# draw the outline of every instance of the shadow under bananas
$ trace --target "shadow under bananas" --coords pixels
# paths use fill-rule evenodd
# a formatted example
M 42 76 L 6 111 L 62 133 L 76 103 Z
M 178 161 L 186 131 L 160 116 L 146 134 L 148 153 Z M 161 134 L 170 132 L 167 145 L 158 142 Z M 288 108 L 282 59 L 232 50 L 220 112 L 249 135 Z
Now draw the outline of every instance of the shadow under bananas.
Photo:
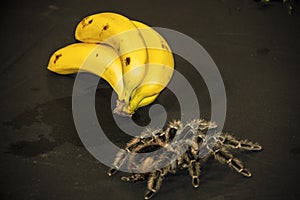
M 38 104 L 31 109 L 23 112 L 12 119 L 11 120 L 2 122 L 2 126 L 6 127 L 15 135 L 16 141 L 9 144 L 5 152 L 6 153 L 27 157 L 31 157 L 46 153 L 51 151 L 55 148 L 65 143 L 69 143 L 80 148 L 84 148 L 82 143 L 78 135 L 73 121 L 72 110 L 72 96 L 65 97 L 61 97 L 41 104 Z M 113 90 L 110 87 L 108 83 L 100 79 L 95 96 L 95 108 L 99 124 L 108 138 L 115 144 L 122 148 L 131 137 L 118 128 L 112 115 L 110 101 Z M 162 104 L 168 114 L 167 122 L 172 119 L 180 117 L 179 105 L 173 93 L 167 89 L 166 89 L 154 103 Z M 146 126 L 150 123 L 149 110 L 151 105 L 138 109 L 131 119 L 139 126 Z M 37 127 L 47 127 L 51 131 L 40 132 L 36 130 L 43 130 L 43 128 L 35 128 Z M 69 93 L 71 88 L 67 88 L 73 84 L 66 84 L 65 94 Z M 63 82 L 68 82 L 72 81 L 72 77 L 67 78 L 67 81 L 65 75 Z M 51 89 L 56 97 L 58 88 Z M 169 99 L 173 99 L 172 104 L 169 103 Z

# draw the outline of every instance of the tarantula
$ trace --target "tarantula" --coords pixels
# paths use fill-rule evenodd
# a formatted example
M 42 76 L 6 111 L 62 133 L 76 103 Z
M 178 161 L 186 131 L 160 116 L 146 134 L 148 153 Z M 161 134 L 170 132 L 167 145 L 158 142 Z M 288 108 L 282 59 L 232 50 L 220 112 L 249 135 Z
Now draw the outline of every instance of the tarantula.
M 228 149 L 234 149 L 254 151 L 258 151 L 262 149 L 261 145 L 252 142 L 248 140 L 239 140 L 229 134 L 218 131 L 217 124 L 201 119 L 191 121 L 184 126 L 180 121 L 172 121 L 164 132 L 159 129 L 155 130 L 147 129 L 138 137 L 136 137 L 127 143 L 125 150 L 120 150 L 117 154 L 113 166 L 107 172 L 110 177 L 125 165 L 127 170 L 133 174 L 121 177 L 121 180 L 134 182 L 148 180 L 147 189 L 144 198 L 149 200 L 160 188 L 164 177 L 169 173 L 175 174 L 178 169 L 188 169 L 189 173 L 192 178 L 192 184 L 196 189 L 199 185 L 199 180 L 201 164 L 205 162 L 211 156 L 221 163 L 226 164 L 237 172 L 246 177 L 251 177 L 250 171 L 244 167 L 241 161 L 233 156 Z M 142 153 L 151 153 L 155 155 L 151 156 L 146 156 Z

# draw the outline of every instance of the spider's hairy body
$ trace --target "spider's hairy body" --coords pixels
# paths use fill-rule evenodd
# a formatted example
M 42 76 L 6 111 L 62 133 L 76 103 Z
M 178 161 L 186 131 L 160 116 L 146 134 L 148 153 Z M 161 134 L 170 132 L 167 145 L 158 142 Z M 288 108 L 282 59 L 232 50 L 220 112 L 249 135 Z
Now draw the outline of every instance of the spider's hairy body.
M 140 137 L 136 137 L 127 143 L 125 150 L 119 151 L 113 164 L 113 168 L 109 169 L 108 174 L 110 176 L 116 173 L 121 167 L 125 165 L 129 171 L 133 171 L 132 175 L 122 177 L 121 179 L 125 181 L 148 181 L 147 190 L 144 197 L 147 199 L 151 198 L 159 189 L 165 176 L 169 173 L 175 174 L 177 170 L 187 169 L 192 179 L 192 185 L 197 188 L 200 183 L 199 177 L 201 170 L 201 165 L 211 156 L 221 163 L 227 165 L 237 172 L 247 177 L 251 176 L 250 171 L 244 167 L 241 161 L 233 156 L 228 149 L 235 149 L 253 151 L 258 151 L 262 149 L 260 145 L 247 140 L 239 140 L 229 134 L 219 132 L 215 123 L 201 119 L 191 121 L 185 125 L 178 121 L 171 122 L 165 131 L 159 129 L 155 130 L 147 129 L 141 133 Z M 145 153 L 149 153 L 153 156 L 139 156 Z

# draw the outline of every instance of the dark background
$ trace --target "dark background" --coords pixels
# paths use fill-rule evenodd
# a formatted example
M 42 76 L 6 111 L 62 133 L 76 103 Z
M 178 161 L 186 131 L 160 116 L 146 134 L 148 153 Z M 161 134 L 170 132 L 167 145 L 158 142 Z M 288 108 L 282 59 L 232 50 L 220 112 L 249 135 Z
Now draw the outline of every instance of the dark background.
M 299 106 L 300 28 L 300 12 L 298 4 L 294 15 L 289 15 L 286 6 L 279 1 L 266 5 L 251 0 L 169 1 L 165 0 L 155 1 L 99 1 L 68 0 L 14 1 L 1 1 L 0 66 L 0 110 L 0 155 L 0 195 L 1 199 L 142 199 L 146 184 L 121 182 L 119 174 L 111 178 L 106 175 L 107 167 L 91 156 L 80 142 L 72 118 L 71 99 L 74 76 L 59 76 L 46 70 L 48 59 L 55 50 L 75 41 L 73 35 L 76 24 L 84 17 L 93 13 L 108 11 L 115 11 L 153 26 L 170 28 L 185 33 L 201 44 L 209 53 L 216 63 L 224 81 L 227 95 L 227 115 L 224 129 L 233 133 L 240 138 L 248 138 L 263 144 L 264 150 L 258 153 L 238 153 L 237 156 L 242 159 L 253 174 L 253 178 L 247 179 L 216 162 L 211 161 L 203 165 L 200 188 L 194 189 L 191 185 L 190 177 L 184 172 L 166 178 L 162 187 L 154 199 L 212 199 L 216 200 L 231 199 L 296 199 L 300 198 L 299 183 L 300 138 L 299 133 Z M 129 137 L 120 131 L 111 117 L 110 102 L 112 90 L 105 81 L 100 81 L 96 96 L 98 120 L 114 142 L 122 147 Z M 175 56 L 176 69 L 183 73 L 193 86 L 198 95 L 203 118 L 210 118 L 210 101 L 206 86 L 201 77 L 194 73 L 191 66 L 183 59 Z M 168 90 L 164 90 L 156 102 L 164 105 L 170 119 L 180 116 L 178 105 L 172 103 L 175 96 Z M 137 124 L 145 125 L 149 124 L 148 107 L 139 110 L 133 118 Z

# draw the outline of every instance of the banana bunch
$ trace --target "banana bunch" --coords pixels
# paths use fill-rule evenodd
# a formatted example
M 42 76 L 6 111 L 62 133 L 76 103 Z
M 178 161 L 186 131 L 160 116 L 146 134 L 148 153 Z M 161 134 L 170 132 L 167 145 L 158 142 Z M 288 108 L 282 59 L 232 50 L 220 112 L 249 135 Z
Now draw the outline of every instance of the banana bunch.
M 131 115 L 139 108 L 151 104 L 158 96 L 161 91 L 166 87 L 172 76 L 174 68 L 174 62 L 172 53 L 170 47 L 163 37 L 150 27 L 140 22 L 131 20 L 117 13 L 104 12 L 86 17 L 77 25 L 75 32 L 75 38 L 81 42 L 71 44 L 56 51 L 50 58 L 48 69 L 53 72 L 60 74 L 72 74 L 81 71 L 89 72 L 101 77 L 107 81 L 118 95 L 118 98 L 114 112 L 123 115 Z

